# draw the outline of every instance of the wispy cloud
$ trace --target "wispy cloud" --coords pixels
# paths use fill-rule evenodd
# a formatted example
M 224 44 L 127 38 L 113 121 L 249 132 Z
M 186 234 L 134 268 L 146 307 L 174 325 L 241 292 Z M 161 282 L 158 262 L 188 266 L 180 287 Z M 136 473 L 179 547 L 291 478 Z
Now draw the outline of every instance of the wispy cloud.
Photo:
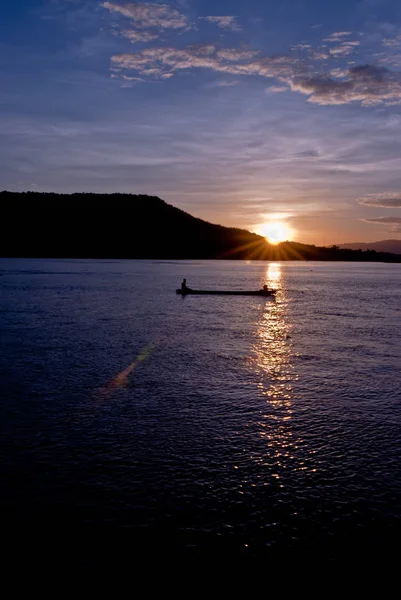
M 373 223 L 386 224 L 400 224 L 401 226 L 401 217 L 377 217 L 375 218 L 367 218 L 363 219 L 364 221 Z
M 244 61 L 249 60 L 259 54 L 257 51 L 253 51 L 233 49 L 222 49 L 217 51 L 217 57 L 223 60 L 236 62 L 239 61 Z
M 389 231 L 393 233 L 401 233 L 401 217 L 378 217 L 374 218 L 365 218 L 361 220 L 369 223 L 383 225 L 391 225 Z
M 281 93 L 289 91 L 291 89 L 287 86 L 277 86 L 273 85 L 266 89 L 267 94 L 268 93 Z
M 399 73 L 391 71 L 387 68 L 366 64 L 348 69 L 346 80 L 334 79 L 328 75 L 319 75 L 308 78 L 295 78 L 290 82 L 291 88 L 309 96 L 309 102 L 325 105 L 345 104 L 359 101 L 364 106 L 383 104 L 392 105 L 401 103 L 401 77 Z
M 296 91 L 309 96 L 309 101 L 320 105 L 335 105 L 358 102 L 366 106 L 383 104 L 390 105 L 401 103 L 401 75 L 384 67 L 366 64 L 331 73 L 314 73 L 312 64 L 295 56 L 282 56 L 268 57 L 258 56 L 257 52 L 232 48 L 218 49 L 214 44 L 200 46 L 189 46 L 183 49 L 168 47 L 149 48 L 140 52 L 119 54 L 112 57 L 113 68 L 135 71 L 141 75 L 160 77 L 166 74 L 196 68 L 201 68 L 234 75 L 256 75 L 267 78 L 276 78 L 283 84 L 287 84 L 292 91 Z M 279 85 L 276 91 L 283 91 Z
M 127 38 L 133 43 L 146 42 L 153 41 L 159 37 L 157 34 L 146 31 L 130 30 L 122 30 L 121 33 L 122 36 Z
M 347 31 L 343 31 L 339 32 L 335 32 L 330 35 L 323 40 L 323 41 L 330 42 L 336 42 L 341 41 L 350 36 L 353 35 L 353 32 Z
M 329 55 L 336 57 L 342 57 L 351 55 L 360 44 L 360 41 L 344 41 L 330 48 L 329 49 Z
M 312 47 L 312 45 L 310 44 L 305 43 L 302 43 L 294 45 L 291 46 L 291 50 L 300 51 L 310 50 Z
M 137 77 L 133 77 L 125 75 L 120 75 L 119 78 L 120 78 L 124 81 L 130 83 L 128 84 L 133 85 L 136 83 L 140 82 L 144 82 L 144 79 Z M 116 78 L 118 77 L 116 74 L 112 74 L 112 78 Z
M 359 204 L 366 206 L 374 207 L 397 208 L 401 208 L 401 192 L 383 192 L 385 193 L 370 194 L 364 197 L 358 199 Z
M 330 70 L 330 75 L 336 78 L 346 78 L 348 73 L 347 69 L 343 69 L 339 67 L 333 68 L 335 69 Z
M 389 106 L 401 103 L 401 74 L 395 70 L 396 63 L 386 63 L 388 56 L 376 57 L 376 64 L 355 65 L 354 54 L 361 46 L 361 36 L 352 31 L 336 31 L 323 39 L 317 46 L 305 41 L 292 46 L 289 55 L 265 55 L 251 49 L 223 48 L 217 43 L 181 46 L 151 47 L 136 53 L 122 53 L 111 56 L 112 72 L 138 76 L 145 81 L 152 81 L 166 79 L 182 71 L 193 69 L 203 69 L 238 76 L 255 76 L 276 79 L 276 85 L 269 89 L 270 93 L 280 93 L 283 88 L 306 95 L 309 102 L 322 105 L 336 105 L 358 103 L 367 106 L 384 105 Z M 120 28 L 118 33 L 134 43 L 149 43 L 160 37 L 161 32 L 169 29 L 184 32 L 192 29 L 187 15 L 166 4 L 102 2 L 104 8 L 129 20 L 130 27 Z M 209 22 L 224 30 L 239 31 L 239 26 L 235 16 L 199 16 L 200 20 Z M 385 43 L 392 48 L 399 40 L 398 31 L 393 28 L 393 37 L 386 36 Z M 354 39 L 357 34 L 360 39 Z
M 241 75 L 259 75 L 263 77 L 273 77 L 284 78 L 291 77 L 301 63 L 296 57 L 269 57 L 255 58 L 258 52 L 240 50 L 233 48 L 218 49 L 213 45 L 205 45 L 203 46 L 189 46 L 184 49 L 168 47 L 149 48 L 137 53 L 126 53 L 113 56 L 112 61 L 115 68 L 135 71 L 142 75 L 161 76 L 166 73 L 172 73 L 193 68 L 209 69 L 217 72 Z
M 401 33 L 391 38 L 386 38 L 382 40 L 382 45 L 387 48 L 397 48 L 397 49 L 401 47 Z
M 130 19 L 135 28 L 142 29 L 154 28 L 161 29 L 188 29 L 190 26 L 187 17 L 175 9 L 165 4 L 136 3 L 120 4 L 109 2 L 105 2 L 101 5 L 111 12 L 119 14 Z
M 242 30 L 234 16 L 208 16 L 202 18 L 209 22 L 215 24 L 220 28 L 225 30 L 236 31 Z
M 326 52 L 328 51 L 323 50 L 313 51 L 310 54 L 310 58 L 313 60 L 326 60 L 330 58 L 330 54 Z

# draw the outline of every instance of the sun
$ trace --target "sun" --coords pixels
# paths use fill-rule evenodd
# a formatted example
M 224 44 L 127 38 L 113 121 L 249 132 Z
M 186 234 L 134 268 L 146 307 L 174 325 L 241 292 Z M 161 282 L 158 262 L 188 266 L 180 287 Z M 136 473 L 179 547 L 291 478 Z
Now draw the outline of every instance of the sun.
M 263 235 L 269 243 L 273 244 L 277 244 L 283 241 L 288 240 L 291 234 L 290 228 L 282 221 L 276 221 L 272 221 L 266 222 L 258 226 L 256 231 L 259 235 Z

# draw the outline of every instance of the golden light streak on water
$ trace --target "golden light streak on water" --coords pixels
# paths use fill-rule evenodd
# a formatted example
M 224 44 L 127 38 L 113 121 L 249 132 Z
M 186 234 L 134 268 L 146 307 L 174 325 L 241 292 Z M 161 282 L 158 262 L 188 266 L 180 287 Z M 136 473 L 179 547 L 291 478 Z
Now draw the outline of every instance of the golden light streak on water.
M 265 279 L 267 284 L 269 288 L 275 289 L 280 286 L 282 277 L 281 270 L 281 263 L 269 263 L 266 269 L 266 274 Z
M 252 458 L 257 462 L 269 467 L 271 477 L 280 487 L 284 487 L 285 483 L 283 477 L 287 469 L 300 470 L 307 467 L 296 460 L 297 450 L 304 442 L 294 433 L 292 423 L 294 408 L 294 384 L 298 378 L 295 365 L 296 354 L 292 338 L 293 326 L 289 319 L 289 314 L 287 310 L 287 300 L 282 279 L 282 265 L 278 263 L 270 263 L 266 266 L 265 281 L 269 287 L 284 289 L 278 301 L 266 303 L 264 311 L 260 318 L 256 332 L 253 366 L 256 384 L 264 401 L 261 406 L 261 414 L 258 425 L 259 435 L 266 443 L 264 453 Z
M 259 386 L 264 396 L 269 399 L 269 404 L 283 407 L 287 406 L 292 394 L 291 380 L 292 372 L 291 326 L 288 321 L 285 301 L 267 302 L 257 330 L 257 341 L 255 345 L 256 359 L 256 368 L 261 376 Z M 265 279 L 268 286 L 273 288 L 282 287 L 282 267 L 280 263 L 269 263 L 266 267 Z

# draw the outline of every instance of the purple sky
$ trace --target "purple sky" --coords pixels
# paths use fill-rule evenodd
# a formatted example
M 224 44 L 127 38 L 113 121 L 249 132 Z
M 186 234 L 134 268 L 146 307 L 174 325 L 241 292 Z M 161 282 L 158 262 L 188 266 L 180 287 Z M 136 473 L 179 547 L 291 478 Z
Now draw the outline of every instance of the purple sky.
M 209 221 L 256 230 L 266 221 L 284 221 L 295 240 L 319 244 L 401 238 L 401 2 L 397 0 L 339 0 L 331 3 L 318 0 L 179 0 L 163 3 L 102 2 L 95 0 L 4 0 L 0 34 L 2 84 L 0 90 L 0 188 L 11 190 L 122 192 L 156 194 L 170 203 Z

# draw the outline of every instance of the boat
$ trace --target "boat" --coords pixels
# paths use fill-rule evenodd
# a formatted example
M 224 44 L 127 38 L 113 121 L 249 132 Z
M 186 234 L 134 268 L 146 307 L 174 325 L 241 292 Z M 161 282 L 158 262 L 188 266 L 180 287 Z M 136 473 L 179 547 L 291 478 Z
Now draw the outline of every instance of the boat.
M 176 293 L 183 296 L 190 295 L 221 295 L 244 296 L 255 296 L 266 297 L 273 296 L 278 290 L 272 289 L 264 290 L 264 289 L 252 291 L 221 290 L 195 290 L 190 288 L 182 289 L 180 288 L 176 290 Z

